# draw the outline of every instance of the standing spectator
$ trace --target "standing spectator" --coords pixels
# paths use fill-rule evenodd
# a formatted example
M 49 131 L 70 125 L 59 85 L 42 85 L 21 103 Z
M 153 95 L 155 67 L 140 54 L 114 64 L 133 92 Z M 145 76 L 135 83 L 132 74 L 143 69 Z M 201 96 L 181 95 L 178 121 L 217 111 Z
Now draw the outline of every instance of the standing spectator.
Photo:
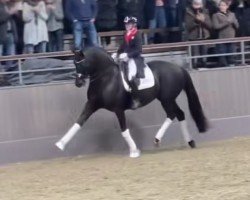
M 49 51 L 52 52 L 59 51 L 63 51 L 63 19 L 64 17 L 62 4 L 62 0 L 46 0 L 47 11 L 48 15 L 48 19 L 47 23 L 49 35 Z
M 241 27 L 246 27 L 244 28 L 246 29 L 242 30 L 242 36 L 250 36 L 250 1 L 245 0 L 244 3 L 244 8 L 242 17 L 242 21 L 243 21 L 241 25 L 243 26 Z
M 238 31 L 236 35 L 239 36 L 250 36 L 249 32 L 250 30 L 250 1 L 246 0 L 237 0 L 239 1 L 232 2 L 232 3 L 229 9 L 230 9 L 230 11 L 234 12 L 239 23 L 239 27 Z
M 204 8 L 202 0 L 193 0 L 192 5 L 191 7 L 187 8 L 185 18 L 186 28 L 187 30 L 188 40 L 192 41 L 208 39 L 210 36 L 210 30 L 212 26 L 210 17 L 209 16 L 208 11 Z M 203 45 L 199 45 L 201 46 L 193 46 L 192 49 L 192 55 L 195 56 L 202 55 L 206 55 L 207 53 L 207 47 Z M 206 58 L 194 58 L 193 61 L 193 67 L 196 68 L 202 67 L 206 67 Z
M 230 11 L 229 10 L 229 5 L 228 1 L 224 0 L 221 0 L 219 4 L 219 12 L 213 15 L 213 25 L 215 29 L 218 33 L 218 37 L 219 39 L 226 38 L 234 38 L 236 34 L 236 30 L 239 28 L 239 24 L 235 16 L 235 14 Z M 232 43 L 228 43 L 224 44 L 218 44 L 217 46 L 217 50 L 219 54 L 229 53 L 233 53 L 235 50 L 235 45 Z M 219 65 L 222 66 L 226 66 L 235 64 L 234 58 L 235 57 L 231 55 L 229 56 L 220 56 L 219 59 Z
M 82 38 L 83 36 L 83 32 L 85 33 L 90 46 L 98 45 L 97 44 L 97 34 L 96 30 L 95 25 L 94 23 L 97 15 L 97 7 L 96 0 L 67 0 L 66 3 L 66 15 L 73 24 L 74 40 L 74 45 L 75 49 L 80 49 L 84 46 Z
M 117 23 L 117 0 L 108 0 L 102 1 L 104 0 L 98 0 L 98 12 L 96 22 L 97 28 L 101 31 L 110 31 L 116 29 Z
M 11 1 L 7 0 L 0 0 L 0 56 L 5 55 L 14 55 L 15 53 L 16 44 L 17 38 L 16 26 L 14 21 L 13 19 L 13 15 L 19 11 L 15 8 L 17 7 L 9 7 L 8 4 Z M 8 70 L 11 66 L 11 62 L 7 62 L 6 65 L 6 69 L 4 70 Z
M 162 28 L 166 28 L 166 17 L 164 4 L 164 0 L 149 0 L 145 2 L 145 10 L 147 15 L 148 21 L 148 27 L 149 29 Z M 153 43 L 154 39 L 154 34 L 150 34 L 149 37 L 149 43 Z
M 124 25 L 123 21 L 126 16 L 133 16 L 137 18 L 138 20 L 138 28 L 142 28 L 145 27 L 144 22 L 144 11 L 145 1 L 149 1 L 147 0 L 119 0 L 118 7 L 118 19 L 119 27 L 122 31 L 124 27 Z
M 167 26 L 170 27 L 176 27 L 178 22 L 177 19 L 177 7 L 180 0 L 165 0 L 166 16 Z
M 18 37 L 17 38 L 16 49 L 16 53 L 18 54 L 22 54 L 24 49 L 23 36 L 24 28 L 24 24 L 22 16 L 23 8 L 23 2 L 20 0 L 16 0 L 12 2 L 12 4 L 18 11 L 14 16 L 13 14 L 13 18 L 15 22 L 17 29 L 17 33 Z
M 42 52 L 46 52 L 46 45 L 48 41 L 48 33 L 46 21 L 47 21 L 48 17 L 46 10 L 46 6 L 44 1 L 40 0 L 25 0 L 23 6 L 23 19 L 25 24 L 24 25 L 24 35 L 25 53 L 32 53 L 36 52 L 40 53 Z
M 102 1 L 104 0 L 98 0 L 98 12 L 96 22 L 97 30 L 102 32 L 105 31 L 114 31 L 117 27 L 117 0 L 108 0 Z M 105 37 L 107 44 L 110 44 L 111 40 L 110 37 Z

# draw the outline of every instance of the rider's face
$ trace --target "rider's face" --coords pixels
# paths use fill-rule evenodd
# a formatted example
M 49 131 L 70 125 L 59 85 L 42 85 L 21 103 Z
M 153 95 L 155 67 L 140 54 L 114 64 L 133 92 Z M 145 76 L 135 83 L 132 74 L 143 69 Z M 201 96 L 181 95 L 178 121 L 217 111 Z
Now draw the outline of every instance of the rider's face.
M 134 24 L 132 23 L 129 23 L 125 24 L 126 31 L 127 31 L 131 30 L 134 26 Z

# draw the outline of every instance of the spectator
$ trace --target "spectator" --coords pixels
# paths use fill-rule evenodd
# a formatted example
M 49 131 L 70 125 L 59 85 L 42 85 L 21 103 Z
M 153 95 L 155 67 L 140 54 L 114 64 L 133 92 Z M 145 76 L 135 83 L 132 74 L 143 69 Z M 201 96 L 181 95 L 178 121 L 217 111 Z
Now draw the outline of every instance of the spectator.
M 165 0 L 166 16 L 167 27 L 174 27 L 178 26 L 177 13 L 178 4 L 180 0 Z
M 46 45 L 48 41 L 48 33 L 46 21 L 47 21 L 48 17 L 46 10 L 46 6 L 44 1 L 40 0 L 25 0 L 23 6 L 23 19 L 25 24 L 24 25 L 24 35 L 25 53 L 32 53 L 36 52 L 40 53 L 42 52 L 46 52 Z
M 236 31 L 239 27 L 239 25 L 234 13 L 232 13 L 229 9 L 229 5 L 228 1 L 224 0 L 221 0 L 219 4 L 219 11 L 215 14 L 214 14 L 212 19 L 214 28 L 218 31 L 218 37 L 219 39 L 226 38 L 234 38 L 236 33 Z M 235 45 L 232 43 L 229 43 L 225 44 L 218 44 L 217 46 L 217 50 L 219 54 L 229 53 L 233 53 L 235 50 Z M 231 55 L 229 56 L 220 56 L 219 59 L 219 65 L 223 67 L 224 66 L 232 65 L 235 64 L 234 58 L 235 57 Z
M 147 15 L 148 21 L 148 27 L 149 29 L 162 28 L 166 28 L 166 17 L 164 4 L 164 0 L 149 0 L 145 2 L 145 10 Z M 154 39 L 154 34 L 150 34 L 149 37 L 149 43 L 153 43 Z
M 220 0 L 207 0 L 206 3 L 206 8 L 208 11 L 210 16 L 212 17 L 213 13 L 214 15 L 218 10 L 218 4 Z
M 62 4 L 62 0 L 46 0 L 47 10 L 48 15 L 48 19 L 47 23 L 49 35 L 49 51 L 52 52 L 59 51 L 63 51 L 63 19 L 64 17 Z
M 244 8 L 242 18 L 242 24 L 241 24 L 244 29 L 245 30 L 242 30 L 243 28 L 241 29 L 242 31 L 242 36 L 250 36 L 250 1 L 245 0 L 244 3 Z
M 101 31 L 110 31 L 116 29 L 117 25 L 117 0 L 108 0 L 102 1 L 104 0 L 98 0 L 98 13 L 96 22 L 97 28 Z
M 119 0 L 118 7 L 118 19 L 119 29 L 123 30 L 124 26 L 123 21 L 126 16 L 133 16 L 137 18 L 138 20 L 138 28 L 142 28 L 145 27 L 144 16 L 144 11 L 145 1 L 149 1 L 147 0 Z
M 209 16 L 208 11 L 204 8 L 202 0 L 193 0 L 192 5 L 191 7 L 187 8 L 185 18 L 186 28 L 187 30 L 188 40 L 192 41 L 208 39 L 210 36 L 210 31 L 212 24 L 211 25 L 211 20 Z M 193 46 L 192 49 L 192 55 L 195 56 L 202 55 L 206 55 L 207 53 L 207 47 L 203 45 L 199 45 L 201 46 Z M 194 58 L 193 61 L 193 67 L 196 68 L 202 67 L 206 67 L 206 58 Z
M 96 0 L 69 0 L 67 1 L 66 2 L 66 15 L 73 24 L 74 40 L 74 45 L 75 49 L 80 49 L 84 46 L 82 38 L 83 36 L 83 32 L 85 33 L 90 46 L 98 45 L 97 44 L 97 34 L 94 22 L 95 22 L 96 17 L 97 13 L 97 7 Z
M 10 6 L 13 7 L 15 7 L 17 10 L 17 14 L 16 12 L 13 16 L 13 20 L 15 21 L 17 32 L 18 38 L 17 36 L 16 49 L 16 54 L 22 54 L 24 49 L 23 38 L 23 29 L 24 25 L 22 17 L 22 8 L 23 2 L 20 0 L 11 0 Z
M 239 23 L 239 27 L 238 31 L 236 35 L 239 36 L 250 36 L 250 1 L 244 0 L 237 0 L 239 1 L 232 2 L 232 3 L 229 9 L 233 12 L 234 12 Z
M 97 30 L 100 31 L 114 31 L 116 28 L 117 30 L 117 2 L 118 4 L 117 0 L 108 0 L 102 1 L 104 0 L 98 0 L 98 13 L 96 21 Z M 110 44 L 110 37 L 105 37 L 107 44 Z
M 8 4 L 11 1 L 7 0 L 0 0 L 0 46 L 0 56 L 5 55 L 14 55 L 15 53 L 16 44 L 17 38 L 17 34 L 16 27 L 15 23 L 13 19 L 13 15 L 19 11 L 15 8 L 17 7 L 9 7 Z M 7 62 L 6 65 L 6 69 L 4 70 L 9 70 L 9 69 L 11 66 L 11 62 Z

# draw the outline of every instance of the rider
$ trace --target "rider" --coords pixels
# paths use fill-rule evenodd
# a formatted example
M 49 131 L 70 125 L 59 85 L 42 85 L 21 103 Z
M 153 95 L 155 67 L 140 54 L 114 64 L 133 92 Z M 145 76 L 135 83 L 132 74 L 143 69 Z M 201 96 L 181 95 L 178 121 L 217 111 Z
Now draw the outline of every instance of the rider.
M 136 65 L 137 69 L 136 71 L 137 71 L 136 75 L 133 79 L 134 83 L 138 86 L 139 84 L 139 78 L 145 78 L 144 72 L 144 68 L 145 66 L 143 57 L 141 56 L 142 50 L 142 44 L 141 37 L 138 31 L 137 26 L 137 20 L 136 18 L 131 16 L 132 17 L 127 16 L 124 20 L 126 31 L 123 40 L 123 42 L 119 48 L 117 52 L 117 56 L 119 60 L 127 63 L 129 68 L 133 66 L 130 66 L 131 59 L 133 59 Z

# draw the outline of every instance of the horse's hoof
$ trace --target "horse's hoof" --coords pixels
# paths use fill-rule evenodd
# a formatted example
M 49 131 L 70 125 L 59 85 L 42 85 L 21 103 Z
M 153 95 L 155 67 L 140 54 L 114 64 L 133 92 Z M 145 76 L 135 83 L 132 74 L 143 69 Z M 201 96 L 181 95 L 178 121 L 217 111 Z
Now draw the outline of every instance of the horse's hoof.
M 130 152 L 130 156 L 128 157 L 132 158 L 136 158 L 140 157 L 141 153 L 140 150 L 136 149 L 138 150 L 132 151 Z
M 64 146 L 63 142 L 60 141 L 55 144 L 56 148 L 57 147 L 62 151 L 64 151 L 65 147 L 65 144 Z
M 194 140 L 190 140 L 192 141 L 188 142 L 189 146 L 192 148 L 196 148 L 196 144 Z
M 154 143 L 156 147 L 159 147 L 160 145 L 160 140 L 156 138 L 155 137 Z

